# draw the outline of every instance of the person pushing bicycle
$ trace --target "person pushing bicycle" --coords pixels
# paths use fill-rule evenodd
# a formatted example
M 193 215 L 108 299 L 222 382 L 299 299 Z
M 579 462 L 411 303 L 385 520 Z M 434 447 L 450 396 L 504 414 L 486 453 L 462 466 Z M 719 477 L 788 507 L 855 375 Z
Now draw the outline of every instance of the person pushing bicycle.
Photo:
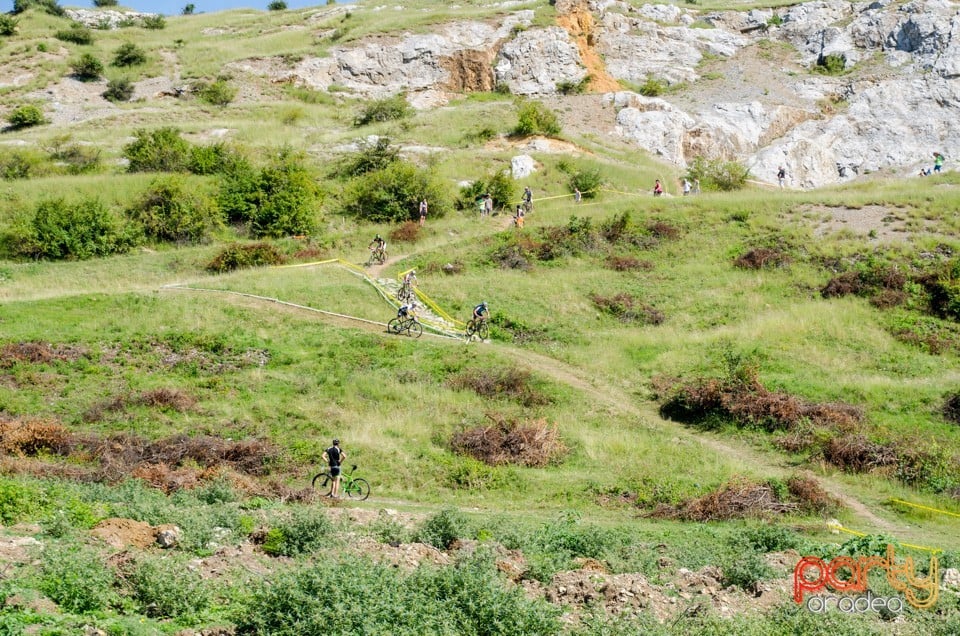
M 324 451 L 322 457 L 328 464 L 331 476 L 333 480 L 330 496 L 334 498 L 339 498 L 339 492 L 341 477 L 341 471 L 340 467 L 343 461 L 346 457 L 346 453 L 339 447 L 339 439 L 333 439 L 332 446 Z

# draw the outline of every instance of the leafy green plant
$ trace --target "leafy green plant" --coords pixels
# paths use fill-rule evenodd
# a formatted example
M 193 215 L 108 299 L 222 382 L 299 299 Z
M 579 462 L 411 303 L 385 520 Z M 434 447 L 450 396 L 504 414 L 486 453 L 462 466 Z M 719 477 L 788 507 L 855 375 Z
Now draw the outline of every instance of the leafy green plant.
M 408 537 L 408 533 L 405 527 L 394 518 L 389 515 L 382 509 L 378 514 L 376 521 L 370 525 L 370 530 L 374 537 L 382 543 L 389 544 L 398 544 L 404 542 Z
M 560 134 L 561 128 L 557 115 L 541 102 L 524 100 L 520 104 L 518 110 L 518 122 L 512 131 L 513 135 L 522 137 L 534 135 L 556 136 Z
M 375 140 L 364 139 L 357 142 L 358 149 L 356 153 L 346 156 L 335 169 L 335 174 L 343 176 L 354 177 L 383 169 L 399 159 L 399 147 L 391 145 L 390 139 L 386 137 L 379 137 Z
M 310 235 L 316 227 L 316 218 L 313 205 L 318 201 L 319 192 L 312 177 L 305 164 L 305 158 L 302 154 L 283 149 L 273 161 L 260 172 L 258 183 L 258 198 L 256 210 L 252 216 L 250 228 L 254 237 L 279 237 L 293 235 Z
M 143 16 L 142 23 L 144 28 L 152 30 L 163 30 L 166 26 L 166 21 L 163 15 L 158 14 Z
M 484 194 L 490 194 L 493 200 L 494 209 L 501 209 L 507 207 L 516 200 L 516 182 L 508 171 L 496 171 L 486 177 L 476 180 L 470 184 L 461 188 L 457 201 L 457 209 L 474 211 L 477 207 L 477 203 Z
M 25 128 L 47 123 L 42 110 L 39 106 L 32 104 L 26 104 L 16 108 L 7 116 L 7 120 L 11 127 L 16 128 Z
M 135 140 L 123 147 L 123 155 L 128 161 L 127 172 L 172 172 L 185 171 L 188 165 L 190 154 L 190 143 L 180 137 L 179 129 L 171 127 L 164 127 L 150 131 L 145 129 L 139 129 L 134 132 Z
M 152 558 L 148 557 L 137 561 L 128 574 L 128 580 L 132 588 L 132 597 L 145 615 L 160 618 L 190 618 L 204 611 L 209 605 L 213 597 L 208 586 L 196 571 L 190 569 L 185 559 L 181 557 Z
M 0 36 L 11 36 L 16 34 L 19 22 L 18 19 L 11 15 L 5 13 L 0 15 Z
M 267 6 L 268 11 L 282 11 L 287 9 L 287 3 L 283 0 L 272 0 Z
M 65 10 L 54 0 L 14 0 L 13 5 L 13 13 L 18 14 L 33 8 L 43 11 L 51 15 L 61 17 L 65 15 Z
M 128 216 L 143 227 L 145 235 L 151 239 L 159 241 L 172 241 L 180 243 L 200 242 L 210 230 L 219 226 L 219 218 L 212 213 L 206 203 L 186 186 L 181 177 L 171 176 L 155 180 L 144 194 L 127 212 Z
M 113 102 L 125 102 L 130 100 L 134 93 L 135 88 L 132 82 L 126 78 L 116 78 L 108 81 L 107 88 L 102 95 L 107 100 Z
M 69 544 L 65 545 L 48 545 L 44 548 L 38 588 L 64 610 L 77 613 L 85 613 L 103 610 L 108 608 L 118 600 L 113 588 L 115 576 L 104 564 L 101 556 L 91 549 Z
M 584 168 L 574 173 L 571 177 L 568 186 L 571 192 L 579 190 L 583 198 L 594 198 L 599 194 L 599 190 L 603 183 L 601 173 L 599 168 L 588 169 Z
M 640 85 L 638 91 L 642 95 L 648 97 L 656 97 L 664 93 L 669 85 L 663 80 L 659 79 L 652 77 L 647 77 L 643 84 Z
M 329 541 L 333 526 L 323 510 L 318 508 L 302 508 L 294 511 L 291 517 L 281 522 L 268 532 L 263 548 L 264 552 L 276 556 L 295 556 L 312 553 Z
M 233 101 L 238 93 L 237 88 L 231 85 L 227 79 L 219 78 L 212 83 L 202 82 L 198 82 L 194 85 L 193 89 L 200 100 L 212 105 L 223 107 L 227 105 Z
M 45 498 L 37 487 L 8 478 L 0 478 L 0 521 L 5 525 L 11 525 L 22 520 L 31 519 L 41 511 L 45 502 Z
M 772 26 L 779 26 L 783 24 L 783 18 L 777 14 L 773 14 L 767 21 L 767 25 Z
M 53 138 L 47 151 L 51 160 L 65 164 L 67 168 L 67 173 L 75 175 L 92 173 L 98 170 L 100 166 L 101 152 L 99 148 L 75 143 L 69 143 L 69 136 Z
M 32 150 L 16 150 L 7 152 L 0 152 L 0 178 L 7 180 L 27 179 L 40 176 L 44 173 L 46 167 L 42 155 Z
M 373 123 L 404 119 L 410 115 L 412 111 L 403 95 L 394 95 L 394 96 L 373 101 L 366 104 L 361 111 L 355 118 L 353 124 L 358 127 Z
M 127 251 L 135 242 L 134 236 L 116 220 L 111 212 L 98 199 L 85 199 L 75 203 L 69 203 L 61 199 L 41 202 L 28 226 L 22 230 L 18 238 L 17 250 L 21 255 L 54 260 L 65 259 L 84 259 Z
M 758 586 L 760 582 L 773 578 L 775 573 L 771 566 L 765 561 L 762 555 L 756 552 L 745 552 L 727 558 L 721 567 L 723 574 L 722 579 L 723 585 L 732 585 L 751 593 L 757 593 L 759 590 Z
M 401 160 L 390 163 L 386 168 L 356 177 L 347 184 L 340 199 L 340 209 L 342 213 L 375 222 L 401 222 L 417 217 L 418 202 L 423 198 L 428 199 L 431 217 L 443 217 L 450 208 L 447 186 L 439 180 L 432 170 L 418 167 L 406 161 Z
M 563 95 L 578 95 L 584 93 L 591 79 L 590 74 L 578 81 L 571 81 L 567 80 L 556 83 L 556 91 Z
M 71 67 L 75 78 L 83 82 L 94 81 L 98 80 L 102 74 L 104 68 L 102 62 L 90 53 L 84 53 L 78 60 L 72 63 Z
M 55 32 L 54 37 L 59 40 L 80 45 L 91 45 L 94 40 L 92 32 L 88 28 L 77 25 L 69 29 L 59 30 Z
M 416 531 L 416 537 L 419 542 L 426 543 L 440 549 L 448 549 L 456 540 L 467 536 L 467 520 L 459 511 L 453 508 L 445 508 L 438 512 L 428 517 Z
M 194 14 L 196 8 L 194 3 L 187 3 L 183 8 L 180 13 L 185 16 L 192 15 Z
M 187 168 L 192 174 L 203 175 L 224 174 L 230 171 L 234 165 L 246 162 L 239 154 L 228 145 L 222 142 L 213 144 L 191 146 Z
M 274 265 L 282 264 L 285 260 L 283 254 L 274 246 L 268 243 L 261 243 L 246 244 L 234 243 L 223 248 L 205 268 L 214 273 L 224 273 L 244 268 Z
M 821 55 L 818 59 L 813 69 L 817 73 L 828 75 L 840 75 L 846 72 L 846 57 L 842 54 L 830 54 L 826 55 Z
M 118 47 L 114 54 L 113 65 L 119 67 L 135 66 L 144 64 L 147 60 L 146 52 L 142 48 L 131 42 L 127 42 Z
M 745 185 L 749 175 L 749 169 L 741 163 L 734 161 L 727 161 L 720 159 L 707 159 L 702 156 L 697 156 L 688 166 L 687 178 L 693 181 L 700 179 L 701 188 L 705 191 L 730 191 L 740 189 Z
M 119 0 L 93 0 L 93 5 L 99 8 L 119 6 Z

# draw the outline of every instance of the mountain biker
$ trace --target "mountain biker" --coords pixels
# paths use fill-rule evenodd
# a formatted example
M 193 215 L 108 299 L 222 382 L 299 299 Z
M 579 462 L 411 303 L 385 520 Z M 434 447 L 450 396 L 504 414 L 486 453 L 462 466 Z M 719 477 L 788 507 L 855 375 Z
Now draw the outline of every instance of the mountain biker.
M 488 318 L 488 307 L 486 301 L 483 301 L 482 303 L 474 307 L 473 312 L 473 319 L 477 321 L 486 322 Z
M 412 269 L 405 274 L 402 282 L 404 286 L 411 288 L 417 285 L 416 270 Z
M 386 244 L 379 234 L 377 234 L 371 243 L 368 249 L 372 251 L 381 253 L 385 256 L 385 252 Z
M 405 303 L 398 308 L 397 318 L 402 320 L 411 319 L 417 320 L 416 311 L 418 307 L 417 302 L 413 301 L 409 303 Z
M 346 453 L 339 447 L 339 439 L 333 439 L 332 446 L 323 452 L 323 460 L 327 462 L 333 482 L 330 495 L 334 498 L 339 498 L 339 489 L 341 478 L 340 472 L 340 467 L 343 461 L 346 457 Z
M 523 194 L 522 199 L 524 207 L 527 211 L 532 211 L 532 192 L 529 186 L 526 186 Z

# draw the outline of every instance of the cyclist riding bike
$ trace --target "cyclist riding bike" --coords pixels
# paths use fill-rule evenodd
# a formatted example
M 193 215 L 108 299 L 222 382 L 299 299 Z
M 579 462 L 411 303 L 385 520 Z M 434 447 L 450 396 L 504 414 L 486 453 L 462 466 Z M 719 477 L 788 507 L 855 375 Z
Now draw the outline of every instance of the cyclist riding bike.
M 473 311 L 473 319 L 479 321 L 486 322 L 488 318 L 488 307 L 486 301 L 484 301 L 475 307 Z
M 416 271 L 412 269 L 404 276 L 403 280 L 403 284 L 408 287 L 416 286 L 417 282 Z
M 386 245 L 385 240 L 381 238 L 380 234 L 377 234 L 374 239 L 369 246 L 368 250 L 369 249 L 376 254 L 380 255 L 385 257 L 385 253 Z
M 416 312 L 418 306 L 416 302 L 402 304 L 398 309 L 397 318 L 402 319 L 411 319 L 416 320 L 417 317 Z

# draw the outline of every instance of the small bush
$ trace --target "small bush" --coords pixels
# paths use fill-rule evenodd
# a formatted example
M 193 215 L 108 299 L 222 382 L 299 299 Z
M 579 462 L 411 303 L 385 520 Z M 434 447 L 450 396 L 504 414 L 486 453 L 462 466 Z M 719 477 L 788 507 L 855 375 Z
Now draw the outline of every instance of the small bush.
M 605 265 L 610 269 L 623 272 L 630 271 L 640 271 L 653 269 L 654 265 L 651 261 L 641 260 L 631 256 L 622 256 L 612 255 L 607 258 Z
M 813 70 L 818 73 L 828 75 L 840 75 L 844 73 L 846 69 L 846 57 L 842 54 L 827 54 L 819 57 Z
M 651 306 L 645 304 L 637 298 L 629 294 L 621 292 L 611 297 L 606 297 L 596 294 L 591 294 L 591 300 L 599 309 L 616 317 L 622 322 L 658 325 L 664 321 L 665 317 L 663 313 Z
M 508 171 L 496 171 L 486 177 L 475 181 L 469 185 L 461 188 L 457 202 L 458 209 L 476 211 L 478 202 L 484 194 L 491 194 L 494 210 L 508 208 L 516 199 L 516 182 Z
M 132 82 L 126 78 L 116 78 L 108 81 L 107 88 L 102 96 L 109 101 L 114 102 L 128 102 L 134 94 L 135 88 Z
M 686 176 L 691 181 L 700 180 L 701 188 L 705 191 L 729 191 L 741 189 L 749 177 L 749 169 L 739 162 L 716 159 L 709 160 L 702 156 L 696 156 L 690 165 Z
M 166 26 L 166 22 L 163 15 L 156 14 L 146 16 L 141 20 L 144 28 L 152 30 L 163 30 Z
M 460 538 L 468 536 L 466 517 L 455 508 L 446 508 L 428 517 L 416 531 L 416 537 L 417 541 L 431 545 L 440 549 L 447 549 Z
M 733 585 L 758 597 L 761 591 L 759 586 L 761 582 L 775 577 L 775 573 L 771 566 L 767 564 L 762 555 L 755 552 L 747 552 L 730 559 L 721 567 L 723 574 L 722 581 L 725 586 Z
M 194 85 L 193 89 L 200 100 L 209 104 L 216 106 L 224 107 L 234 100 L 238 91 L 226 79 L 218 79 L 212 83 L 198 82 Z
M 189 190 L 181 179 L 174 177 L 168 177 L 153 182 L 145 194 L 127 212 L 128 216 L 142 226 L 147 237 L 159 241 L 172 241 L 180 243 L 193 243 L 201 241 L 210 230 L 217 228 L 219 219 L 212 215 L 206 203 Z
M 602 185 L 602 179 L 600 170 L 596 168 L 594 169 L 583 169 L 576 172 L 571 176 L 568 186 L 571 192 L 579 190 L 583 198 L 587 199 L 594 198 L 599 194 L 599 190 Z
M 165 127 L 150 131 L 143 129 L 139 129 L 134 132 L 135 140 L 123 147 L 123 155 L 129 162 L 127 172 L 180 172 L 186 170 L 190 156 L 190 143 L 180 137 L 180 133 L 178 129 L 170 127 Z
M 88 199 L 75 203 L 68 203 L 60 199 L 40 203 L 30 223 L 19 238 L 18 250 L 20 254 L 36 258 L 53 259 L 83 259 L 125 252 L 135 243 L 134 239 L 117 221 L 109 210 L 97 199 Z
M 84 53 L 80 58 L 71 65 L 74 77 L 79 80 L 84 82 L 100 80 L 104 68 L 102 62 L 90 53 Z
M 534 135 L 556 136 L 560 134 L 561 128 L 559 121 L 555 113 L 539 101 L 522 101 L 518 109 L 518 122 L 512 132 L 514 136 L 524 137 Z
M 93 0 L 93 5 L 98 8 L 109 7 L 114 7 L 119 5 L 119 0 Z
M 663 80 L 652 77 L 648 77 L 639 88 L 638 91 L 641 95 L 648 97 L 656 97 L 664 93 L 667 88 L 667 83 Z
M 113 586 L 115 581 L 113 573 L 105 566 L 100 555 L 89 549 L 76 546 L 49 545 L 44 549 L 38 587 L 45 595 L 58 604 L 60 608 L 66 611 L 79 614 L 104 610 L 110 607 L 117 599 Z
M 567 80 L 556 83 L 556 91 L 563 95 L 576 95 L 583 94 L 589 84 L 591 77 L 588 75 L 578 81 L 571 81 Z
M 424 197 L 429 202 L 431 218 L 443 217 L 450 210 L 450 199 L 446 184 L 440 180 L 432 169 L 419 167 L 407 161 L 395 161 L 383 169 L 365 174 L 350 181 L 345 188 L 340 200 L 340 212 L 376 223 L 391 222 L 397 223 L 418 218 L 418 204 Z
M 274 245 L 267 243 L 241 244 L 234 243 L 226 247 L 206 266 L 207 270 L 216 273 L 224 273 L 244 268 L 275 265 L 282 264 L 285 260 L 281 252 Z
M 762 553 L 776 552 L 799 548 L 802 543 L 801 537 L 793 531 L 785 527 L 769 523 L 740 530 L 730 539 L 734 548 L 739 548 L 738 553 L 744 553 L 743 547 L 748 551 Z
M 373 101 L 365 105 L 361 112 L 356 116 L 353 123 L 356 127 L 367 125 L 373 123 L 404 119 L 410 115 L 412 111 L 403 95 L 396 95 L 391 97 Z
M 94 40 L 92 31 L 85 27 L 77 25 L 70 28 L 56 31 L 54 37 L 59 40 L 72 43 L 79 45 L 91 45 Z
M 269 531 L 263 547 L 265 553 L 275 556 L 297 556 L 314 552 L 324 545 L 333 531 L 333 526 L 322 509 L 308 508 L 303 508 L 295 511 L 290 518 L 281 522 Z
M 0 152 L 0 178 L 7 180 L 27 179 L 44 175 L 47 167 L 41 154 L 31 150 L 15 150 L 11 152 Z
M 125 67 L 145 64 L 147 60 L 146 52 L 135 44 L 131 42 L 126 42 L 119 47 L 114 53 L 113 65 L 119 67 Z
M 16 128 L 25 128 L 47 123 L 42 110 L 39 106 L 31 104 L 26 104 L 16 108 L 7 116 L 7 120 L 11 127 Z
M 17 31 L 19 20 L 11 15 L 5 13 L 0 15 L 0 36 L 13 36 Z
M 376 520 L 370 526 L 370 531 L 377 540 L 385 544 L 397 545 L 405 541 L 408 537 L 408 532 L 404 526 L 391 516 L 387 514 L 385 510 L 380 510 Z
M 143 558 L 135 563 L 127 574 L 127 578 L 132 588 L 132 598 L 138 605 L 141 612 L 147 616 L 159 618 L 191 618 L 204 611 L 210 604 L 212 596 L 208 587 L 197 572 L 189 568 L 185 558 Z
M 374 142 L 368 139 L 357 141 L 358 148 L 357 152 L 344 158 L 335 169 L 335 174 L 348 177 L 355 177 L 386 168 L 391 164 L 399 160 L 399 147 L 392 146 L 389 139 L 385 137 L 378 137 Z
M 272 0 L 267 6 L 268 11 L 282 11 L 287 9 L 287 4 L 282 0 Z
M 30 519 L 41 512 L 46 498 L 39 489 L 31 485 L 22 483 L 8 478 L 0 478 L 0 522 L 4 525 L 12 525 L 20 521 Z
M 506 397 L 526 406 L 535 406 L 549 404 L 551 400 L 546 394 L 535 387 L 530 371 L 513 367 L 487 368 L 467 370 L 451 377 L 446 381 L 447 385 L 455 389 L 468 389 L 474 391 L 479 396 L 490 399 L 501 397 Z
M 13 5 L 13 13 L 18 14 L 30 9 L 35 8 L 54 16 L 61 17 L 65 16 L 65 10 L 54 0 L 14 0 Z
M 522 423 L 515 421 L 494 418 L 494 425 L 476 427 L 456 433 L 451 439 L 451 448 L 457 453 L 466 455 L 490 465 L 518 465 L 532 467 L 543 467 L 558 461 L 567 452 L 567 448 L 561 439 L 556 426 L 551 426 L 543 419 Z
M 734 266 L 744 269 L 761 269 L 775 267 L 781 267 L 788 264 L 791 261 L 788 255 L 776 249 L 768 248 L 756 248 L 748 251 L 738 257 L 734 262 Z
M 243 164 L 245 160 L 235 151 L 225 143 L 217 143 L 208 145 L 195 145 L 190 148 L 187 168 L 192 174 L 201 175 L 226 174 L 239 164 Z
M 941 413 L 945 419 L 956 424 L 960 424 L 960 392 L 954 392 L 947 396 L 941 409 Z

